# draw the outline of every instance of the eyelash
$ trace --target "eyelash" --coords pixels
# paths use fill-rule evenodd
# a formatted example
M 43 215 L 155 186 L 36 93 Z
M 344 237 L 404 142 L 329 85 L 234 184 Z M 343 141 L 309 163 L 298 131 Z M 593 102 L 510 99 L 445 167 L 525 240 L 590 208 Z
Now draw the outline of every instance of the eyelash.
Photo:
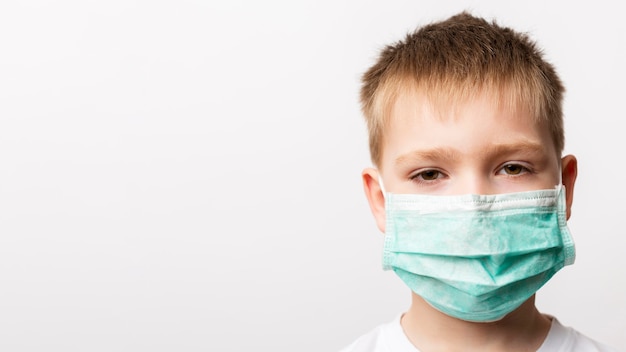
M 518 162 L 511 162 L 504 164 L 498 168 L 496 174 L 502 174 L 509 177 L 519 177 L 528 173 L 534 173 L 534 170 L 528 166 Z M 409 180 L 420 183 L 425 183 L 430 184 L 436 182 L 442 178 L 448 177 L 447 175 L 441 171 L 436 169 L 427 169 L 413 174 L 409 176 Z M 515 167 L 520 168 L 519 173 L 515 174 L 510 174 L 505 171 L 507 167 L 511 167 L 511 166 Z M 436 178 L 432 179 L 424 179 L 423 175 L 427 173 L 436 173 Z
M 434 169 L 427 169 L 411 175 L 410 174 L 409 179 L 412 181 L 420 183 L 432 183 L 438 181 L 441 177 L 442 176 L 447 176 L 442 172 L 438 170 Z M 438 178 L 437 176 L 435 179 L 429 180 L 424 179 L 423 176 L 426 173 L 437 173 Z
M 528 166 L 518 162 L 510 162 L 501 166 L 498 170 L 498 175 L 502 170 L 504 173 L 504 175 L 512 177 L 518 177 L 525 174 L 530 173 L 534 173 L 534 170 Z M 516 174 L 511 174 L 507 173 L 504 171 L 506 167 L 510 167 L 511 166 L 517 167 L 521 168 L 520 173 Z

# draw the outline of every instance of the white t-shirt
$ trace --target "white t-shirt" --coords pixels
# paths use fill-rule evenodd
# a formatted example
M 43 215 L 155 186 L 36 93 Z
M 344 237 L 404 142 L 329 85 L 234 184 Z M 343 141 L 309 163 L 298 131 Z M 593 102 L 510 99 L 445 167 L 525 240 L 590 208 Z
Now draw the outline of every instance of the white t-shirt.
M 347 347 L 343 348 L 340 352 L 420 352 L 411 343 L 404 333 L 400 323 L 400 315 L 390 323 L 381 325 L 370 332 L 360 337 Z M 552 323 L 548 335 L 537 352 L 618 352 L 617 350 L 588 338 L 570 327 L 563 326 L 556 318 L 552 318 Z

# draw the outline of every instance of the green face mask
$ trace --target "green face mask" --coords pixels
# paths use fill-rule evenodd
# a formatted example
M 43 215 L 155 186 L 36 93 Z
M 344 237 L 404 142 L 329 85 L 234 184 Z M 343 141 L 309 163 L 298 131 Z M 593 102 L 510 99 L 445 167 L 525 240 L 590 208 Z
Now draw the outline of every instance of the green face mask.
M 450 316 L 467 321 L 485 322 L 498 320 L 514 310 L 529 298 L 561 268 L 574 262 L 575 256 L 574 244 L 566 225 L 565 200 L 565 188 L 558 185 L 556 189 L 493 195 L 436 196 L 386 193 L 386 231 L 384 244 L 383 265 L 384 270 L 392 270 L 417 294 L 438 310 Z

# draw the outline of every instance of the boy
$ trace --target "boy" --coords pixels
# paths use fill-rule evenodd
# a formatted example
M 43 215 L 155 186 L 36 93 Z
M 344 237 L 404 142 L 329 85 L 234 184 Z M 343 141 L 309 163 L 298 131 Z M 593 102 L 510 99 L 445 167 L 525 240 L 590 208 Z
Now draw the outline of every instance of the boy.
M 390 323 L 380 326 L 345 348 L 344 352 L 379 351 L 399 352 L 412 351 L 613 351 L 612 349 L 560 324 L 556 318 L 539 313 L 535 306 L 534 295 L 559 269 L 574 262 L 574 246 L 566 224 L 570 215 L 578 162 L 573 155 L 561 156 L 564 144 L 562 113 L 563 86 L 553 67 L 543 59 L 540 51 L 527 36 L 463 12 L 446 20 L 424 26 L 401 41 L 384 49 L 375 65 L 364 74 L 361 95 L 362 109 L 368 125 L 371 158 L 376 168 L 366 168 L 362 174 L 365 192 L 378 227 L 385 234 L 383 267 L 394 271 L 412 290 L 412 302 L 409 310 Z

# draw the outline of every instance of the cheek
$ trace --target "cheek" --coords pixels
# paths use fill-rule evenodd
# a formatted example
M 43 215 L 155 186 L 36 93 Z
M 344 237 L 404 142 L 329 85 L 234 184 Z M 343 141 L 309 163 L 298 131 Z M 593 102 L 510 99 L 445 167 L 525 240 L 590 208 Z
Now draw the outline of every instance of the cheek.
M 518 192 L 538 190 L 545 189 L 553 189 L 559 184 L 559 180 L 558 171 L 548 172 L 532 177 L 532 180 L 528 181 L 513 182 L 510 186 L 510 192 Z

